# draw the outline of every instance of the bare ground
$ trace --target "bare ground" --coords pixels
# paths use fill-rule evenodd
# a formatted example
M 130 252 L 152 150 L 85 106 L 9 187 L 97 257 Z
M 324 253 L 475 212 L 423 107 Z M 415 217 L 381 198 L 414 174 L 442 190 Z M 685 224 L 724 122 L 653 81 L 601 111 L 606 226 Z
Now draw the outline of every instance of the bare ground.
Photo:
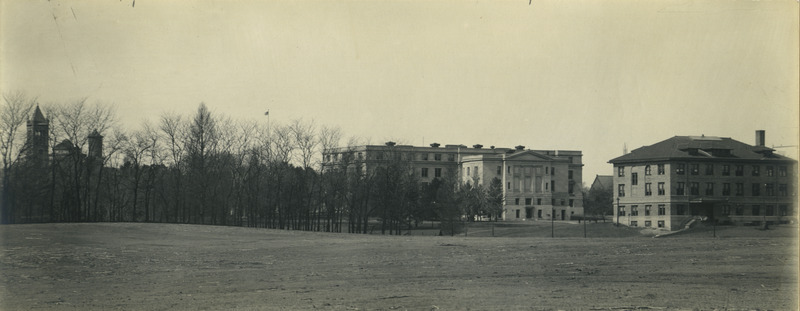
M 389 236 L 317 233 L 244 228 L 169 224 L 106 223 L 94 224 L 0 225 L 0 310 L 216 310 L 438 310 L 617 310 L 640 309 L 670 310 L 699 309 L 744 310 L 797 310 L 797 226 L 781 226 L 763 232 L 751 227 L 718 227 L 715 239 L 708 228 L 668 238 L 656 239 L 607 224 L 588 224 L 589 238 L 582 238 L 582 226 L 546 223 L 508 226 L 507 230 L 495 226 L 495 234 L 513 237 L 491 237 L 488 225 L 467 228 L 478 236 Z M 551 234 L 574 237 L 549 238 Z

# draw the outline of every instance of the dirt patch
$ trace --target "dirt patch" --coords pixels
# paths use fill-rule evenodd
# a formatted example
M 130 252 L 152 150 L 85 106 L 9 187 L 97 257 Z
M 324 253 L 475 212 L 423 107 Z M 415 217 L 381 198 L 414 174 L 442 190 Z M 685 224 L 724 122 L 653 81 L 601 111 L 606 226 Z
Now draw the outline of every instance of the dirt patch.
M 702 232 L 657 240 L 637 233 L 617 238 L 375 236 L 190 225 L 154 224 L 49 224 L 0 226 L 0 310 L 56 309 L 73 310 L 236 310 L 269 309 L 383 310 L 590 309 L 596 310 L 653 309 L 716 309 L 739 310 L 766 309 L 788 310 L 797 309 L 797 243 L 791 229 L 777 229 L 751 237 L 729 228 L 723 237 L 713 238 Z M 548 228 L 530 228 L 546 233 Z

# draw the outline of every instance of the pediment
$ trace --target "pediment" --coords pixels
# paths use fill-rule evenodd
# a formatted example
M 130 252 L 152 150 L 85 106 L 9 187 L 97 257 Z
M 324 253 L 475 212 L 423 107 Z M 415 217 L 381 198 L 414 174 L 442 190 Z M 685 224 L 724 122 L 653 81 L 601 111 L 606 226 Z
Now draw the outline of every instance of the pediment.
M 555 160 L 554 158 L 546 155 L 529 150 L 521 152 L 516 152 L 506 157 L 507 160 L 522 161 L 531 161 L 535 162 L 544 161 L 551 161 Z

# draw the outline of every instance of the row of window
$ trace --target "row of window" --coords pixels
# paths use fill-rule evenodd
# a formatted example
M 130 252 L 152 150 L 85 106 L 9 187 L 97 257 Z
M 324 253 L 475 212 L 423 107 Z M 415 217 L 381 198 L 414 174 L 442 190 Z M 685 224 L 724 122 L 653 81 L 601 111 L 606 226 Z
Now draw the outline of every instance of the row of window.
M 513 169 L 513 174 L 517 175 L 521 174 L 528 175 L 536 174 L 534 175 L 541 175 L 541 167 L 521 166 L 513 166 L 509 165 L 507 168 L 507 173 L 512 174 Z M 544 171 L 545 175 L 555 175 L 556 171 L 556 167 L 544 167 L 545 169 Z M 568 169 L 568 179 L 573 179 L 573 171 Z M 497 168 L 497 174 L 500 175 L 501 173 L 501 168 L 499 165 Z
M 691 175 L 700 175 L 700 164 L 689 164 L 688 168 Z M 715 168 L 714 164 L 704 164 L 704 175 L 715 175 Z M 750 165 L 750 172 L 751 176 L 761 176 L 761 165 Z M 744 176 L 745 169 L 745 165 L 734 165 L 734 176 Z M 777 166 L 777 175 L 781 177 L 786 177 L 788 174 L 788 166 Z M 723 164 L 725 165 L 721 165 L 721 176 L 731 176 L 731 165 Z M 765 175 L 771 177 L 776 175 L 775 166 L 769 165 L 765 167 Z M 686 165 L 682 163 L 676 164 L 676 174 L 681 175 L 685 174 Z
M 731 215 L 732 211 L 737 216 L 746 216 L 745 213 L 746 208 L 742 206 L 737 206 L 733 208 L 728 204 L 722 206 L 721 214 L 725 216 Z M 792 214 L 792 212 L 788 205 L 777 205 L 777 216 L 788 216 Z M 763 216 L 776 216 L 776 205 L 766 205 L 763 209 Z M 749 216 L 762 216 L 762 209 L 761 205 L 752 205 L 749 210 L 750 210 Z M 688 215 L 687 205 L 683 204 L 677 204 L 674 215 Z M 630 205 L 630 216 L 639 216 L 639 205 Z M 666 204 L 659 204 L 657 207 L 658 216 L 666 215 Z M 618 206 L 618 216 L 627 216 L 626 206 Z M 644 205 L 644 216 L 651 216 L 652 205 Z
M 657 207 L 657 215 L 666 215 L 666 204 L 658 204 Z M 639 212 L 638 205 L 632 205 L 630 211 L 630 216 L 638 216 Z M 652 205 L 644 205 L 644 216 L 650 216 L 651 214 Z M 618 206 L 618 216 L 626 216 L 626 206 Z M 679 209 L 683 205 L 678 205 Z
M 689 192 L 686 191 L 686 182 L 676 182 L 675 195 L 700 195 L 700 182 L 689 182 Z M 776 189 L 776 184 L 768 183 L 764 185 L 764 196 L 779 196 L 784 197 L 788 196 L 788 184 L 777 184 L 777 192 Z M 744 196 L 745 183 L 735 183 L 735 191 L 732 195 L 731 183 L 722 183 L 721 195 L 726 196 L 734 195 L 737 196 Z M 711 182 L 705 182 L 704 195 L 712 196 L 716 195 L 715 187 L 715 183 Z M 761 196 L 762 183 L 752 183 L 750 196 Z M 665 183 L 660 181 L 657 185 L 658 195 L 665 195 Z M 625 197 L 625 184 L 618 184 L 618 197 Z M 652 196 L 651 183 L 645 183 L 645 196 Z
M 687 164 L 683 163 L 677 163 L 675 166 L 675 173 L 679 175 L 686 175 Z M 700 175 L 701 168 L 699 164 L 689 164 L 688 167 L 689 174 L 694 175 Z M 733 172 L 735 176 L 744 176 L 745 170 L 745 165 L 733 165 Z M 715 174 L 715 164 L 704 164 L 704 174 L 710 176 Z M 750 176 L 761 176 L 761 165 L 750 165 Z M 724 163 L 721 167 L 721 176 L 731 176 L 731 170 L 732 166 Z M 776 166 L 770 165 L 765 166 L 765 175 L 771 177 L 776 175 Z M 777 166 L 777 176 L 784 177 L 788 176 L 788 166 Z M 657 164 L 657 175 L 665 175 L 665 164 Z M 617 166 L 618 177 L 625 177 L 625 166 Z M 648 176 L 652 174 L 651 165 L 645 165 L 645 175 Z M 637 173 L 633 172 L 631 174 L 631 180 L 634 185 L 638 178 Z
M 657 221 L 657 227 L 660 228 L 664 228 L 665 226 L 665 221 L 661 220 Z M 648 220 L 646 220 L 645 222 L 644 220 L 645 227 L 651 227 L 652 225 L 652 221 Z M 630 226 L 634 227 L 638 227 L 638 221 L 631 221 L 630 224 Z
M 544 183 L 545 188 L 544 191 L 546 191 L 555 192 L 556 190 L 555 184 L 555 180 L 551 180 L 550 183 Z M 570 182 L 569 184 L 568 182 L 568 192 L 569 194 L 573 194 L 575 189 L 575 185 L 574 182 Z M 512 190 L 512 182 L 508 181 L 510 182 L 507 182 L 507 190 Z M 525 180 L 526 186 L 522 189 L 528 189 L 530 188 L 529 184 L 529 180 Z M 514 190 L 518 190 L 520 189 L 516 189 Z
M 525 198 L 525 202 L 524 200 L 526 206 L 532 206 L 532 198 Z M 569 199 L 568 204 L 569 207 L 574 207 L 574 199 Z M 519 198 L 515 198 L 514 201 L 514 205 L 520 205 L 521 199 Z M 542 198 L 536 198 L 536 205 L 542 205 Z M 560 199 L 560 205 L 563 206 L 567 204 L 567 201 L 564 199 Z M 555 200 L 557 199 L 551 199 L 551 202 L 550 202 L 552 206 L 556 206 L 557 201 Z
M 660 175 L 664 175 L 665 173 L 665 164 L 657 164 L 657 174 Z M 625 168 L 624 166 L 620 166 L 617 168 L 618 172 L 618 177 L 624 177 L 625 175 Z M 646 165 L 645 168 L 645 175 L 649 176 L 652 175 L 652 170 L 651 165 Z M 632 173 L 632 177 L 636 176 L 637 173 Z
M 442 168 L 434 168 L 434 176 L 435 178 L 439 178 L 442 177 Z M 421 177 L 425 178 L 429 177 L 429 168 L 421 168 Z

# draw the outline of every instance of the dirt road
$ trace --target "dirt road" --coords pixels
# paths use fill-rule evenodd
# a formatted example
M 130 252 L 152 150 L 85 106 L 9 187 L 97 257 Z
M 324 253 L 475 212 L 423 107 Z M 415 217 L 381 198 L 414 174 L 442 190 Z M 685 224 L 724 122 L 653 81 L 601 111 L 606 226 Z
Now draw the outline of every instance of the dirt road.
M 487 237 L 369 236 L 190 225 L 117 223 L 113 224 L 57 224 L 0 226 L 0 310 L 313 310 L 554 310 L 558 309 L 613 310 L 645 308 L 664 310 L 701 309 L 751 310 L 756 309 L 793 310 L 797 308 L 797 244 L 790 226 L 749 237 L 729 231 L 720 238 L 684 236 L 661 239 L 639 236 L 612 238 L 555 238 L 528 237 L 498 238 Z M 756 230 L 749 227 L 725 230 Z

